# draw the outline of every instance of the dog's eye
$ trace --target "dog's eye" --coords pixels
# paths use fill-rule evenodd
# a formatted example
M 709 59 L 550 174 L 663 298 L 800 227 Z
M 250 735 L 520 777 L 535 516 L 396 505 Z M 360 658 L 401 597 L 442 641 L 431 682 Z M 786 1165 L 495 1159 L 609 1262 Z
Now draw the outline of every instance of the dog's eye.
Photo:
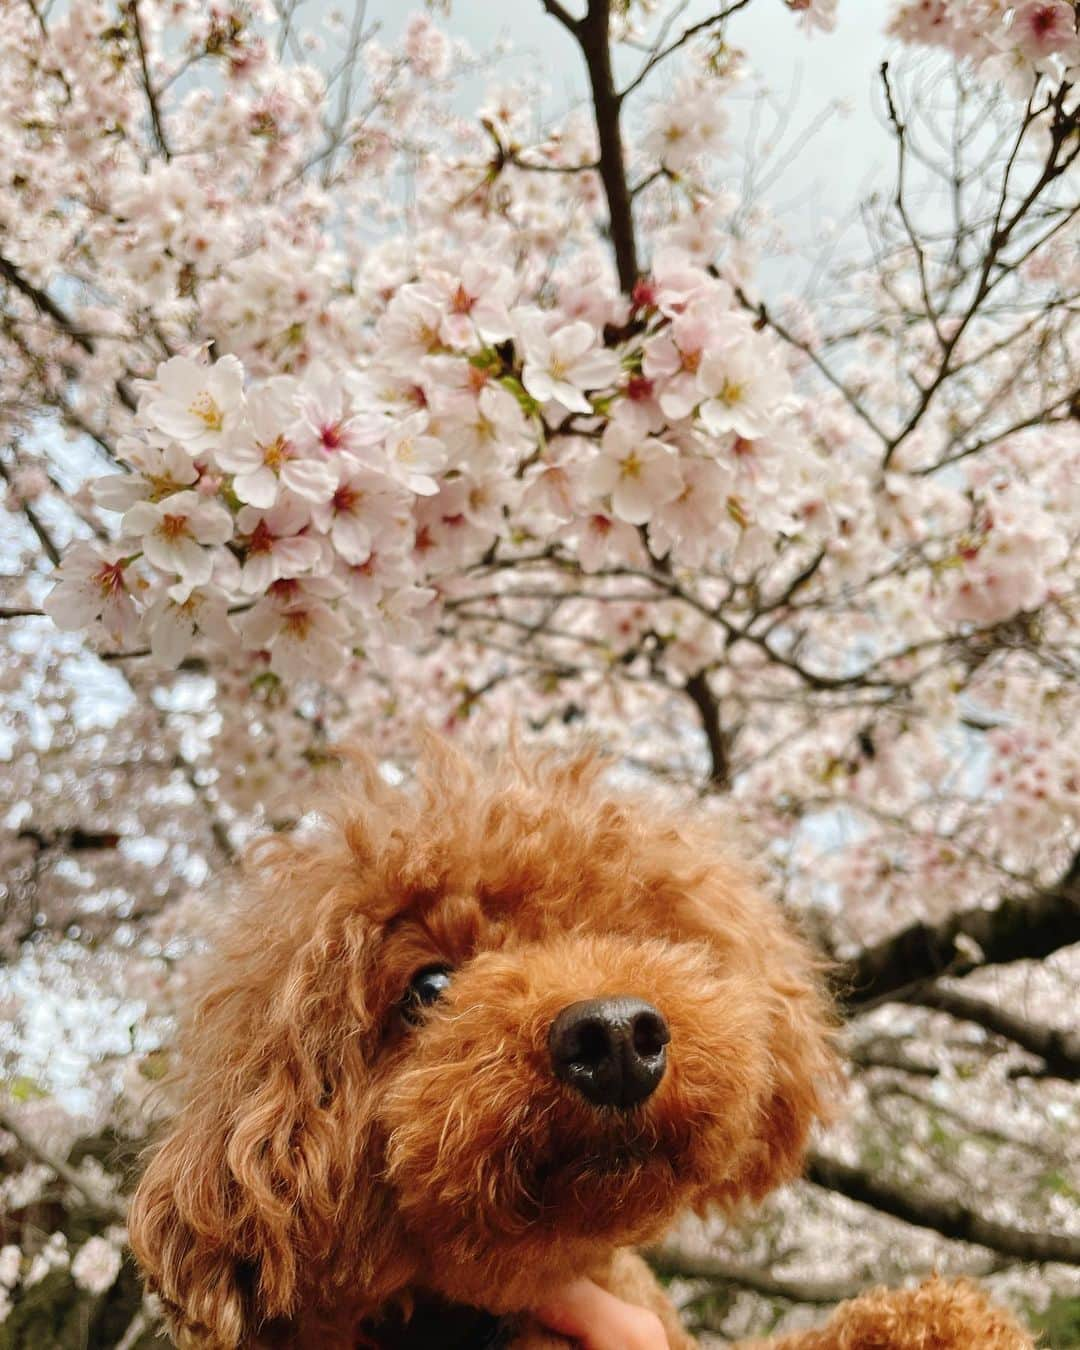
M 451 973 L 449 967 L 438 965 L 423 968 L 414 975 L 402 1000 L 401 1007 L 402 1016 L 408 1021 L 415 1024 L 420 1021 L 423 1008 L 431 1005 L 439 1000 L 451 982 Z

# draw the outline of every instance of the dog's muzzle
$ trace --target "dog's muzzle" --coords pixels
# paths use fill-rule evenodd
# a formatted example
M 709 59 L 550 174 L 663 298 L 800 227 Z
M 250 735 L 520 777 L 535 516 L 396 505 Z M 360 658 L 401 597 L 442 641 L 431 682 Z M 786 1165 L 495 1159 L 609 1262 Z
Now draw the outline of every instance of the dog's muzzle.
M 663 1015 L 655 1007 L 637 998 L 614 997 L 576 1002 L 563 1009 L 554 1020 L 549 1031 L 549 1048 L 555 1075 L 595 1105 L 627 1110 L 651 1096 L 664 1076 L 670 1032 Z

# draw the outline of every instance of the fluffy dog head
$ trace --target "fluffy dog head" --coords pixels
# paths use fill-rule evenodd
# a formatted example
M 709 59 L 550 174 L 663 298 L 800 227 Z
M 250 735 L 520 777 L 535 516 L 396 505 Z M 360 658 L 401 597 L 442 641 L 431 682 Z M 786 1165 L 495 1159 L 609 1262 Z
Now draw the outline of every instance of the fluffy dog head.
M 145 1172 L 129 1223 L 135 1253 L 168 1306 L 183 1341 L 238 1346 L 281 1325 L 357 1326 L 419 1290 L 498 1313 L 528 1307 L 556 1282 L 600 1265 L 616 1247 L 655 1239 L 681 1208 L 756 1198 L 795 1174 L 834 1071 L 825 1008 L 808 951 L 718 848 L 711 829 L 602 790 L 596 760 L 512 757 L 498 769 L 479 768 L 439 743 L 429 746 L 416 792 L 393 790 L 364 762 L 317 832 L 262 842 L 251 857 L 246 899 L 214 951 L 206 986 L 182 1041 L 185 1103 Z

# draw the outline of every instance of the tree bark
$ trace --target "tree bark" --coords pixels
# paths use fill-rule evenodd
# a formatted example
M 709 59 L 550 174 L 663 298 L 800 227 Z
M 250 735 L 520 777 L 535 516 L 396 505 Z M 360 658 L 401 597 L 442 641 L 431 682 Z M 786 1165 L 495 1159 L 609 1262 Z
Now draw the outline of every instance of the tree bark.
M 957 1200 L 914 1194 L 911 1190 L 873 1176 L 857 1168 L 815 1152 L 810 1158 L 807 1177 L 814 1183 L 916 1226 L 936 1231 L 949 1239 L 977 1244 L 1022 1261 L 1035 1262 L 1058 1262 L 1080 1266 L 1080 1238 L 1064 1234 L 1034 1232 L 1018 1229 L 987 1218 Z
M 837 980 L 842 1000 L 855 1011 L 888 998 L 913 994 L 921 985 L 944 974 L 961 975 L 985 964 L 1001 964 L 1026 959 L 1040 959 L 1080 941 L 1080 852 L 1057 884 L 1025 895 L 1005 897 L 994 908 L 961 910 L 936 923 L 918 921 L 841 963 Z M 964 951 L 964 939 L 976 945 L 982 956 Z

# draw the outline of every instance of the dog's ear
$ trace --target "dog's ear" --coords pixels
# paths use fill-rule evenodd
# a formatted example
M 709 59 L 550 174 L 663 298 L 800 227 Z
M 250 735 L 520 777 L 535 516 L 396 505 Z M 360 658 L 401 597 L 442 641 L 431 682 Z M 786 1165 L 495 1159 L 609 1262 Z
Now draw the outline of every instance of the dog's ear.
M 181 1344 L 233 1347 L 249 1344 L 261 1322 L 294 1315 L 304 1264 L 324 1259 L 341 1236 L 342 1214 L 365 1144 L 367 1070 L 359 1045 L 369 1015 L 362 998 L 373 929 L 341 883 L 344 865 L 287 841 L 274 841 L 260 856 L 261 879 L 215 958 L 195 1014 L 181 1042 L 185 1103 L 149 1162 L 133 1200 L 128 1223 L 132 1248 L 153 1289 L 164 1299 Z
M 824 985 L 824 964 L 773 904 L 761 900 L 759 951 L 764 962 L 771 1016 L 769 1039 L 771 1086 L 762 1104 L 757 1150 L 740 1181 L 740 1194 L 755 1200 L 802 1173 L 811 1126 L 832 1117 L 841 1082 L 841 1073 L 835 1049 L 835 1015 Z
M 757 1128 L 740 1170 L 713 1199 L 729 1202 L 761 1199 L 768 1191 L 800 1175 L 812 1125 L 832 1118 L 842 1079 L 834 1046 L 836 1018 L 825 984 L 826 965 L 773 902 L 763 896 L 750 872 L 736 861 L 716 856 L 714 840 L 704 833 L 690 835 L 693 856 L 703 862 L 681 894 L 681 911 L 691 932 L 704 937 L 719 951 L 725 969 L 758 977 L 768 1056 L 766 1087 L 761 1097 Z

